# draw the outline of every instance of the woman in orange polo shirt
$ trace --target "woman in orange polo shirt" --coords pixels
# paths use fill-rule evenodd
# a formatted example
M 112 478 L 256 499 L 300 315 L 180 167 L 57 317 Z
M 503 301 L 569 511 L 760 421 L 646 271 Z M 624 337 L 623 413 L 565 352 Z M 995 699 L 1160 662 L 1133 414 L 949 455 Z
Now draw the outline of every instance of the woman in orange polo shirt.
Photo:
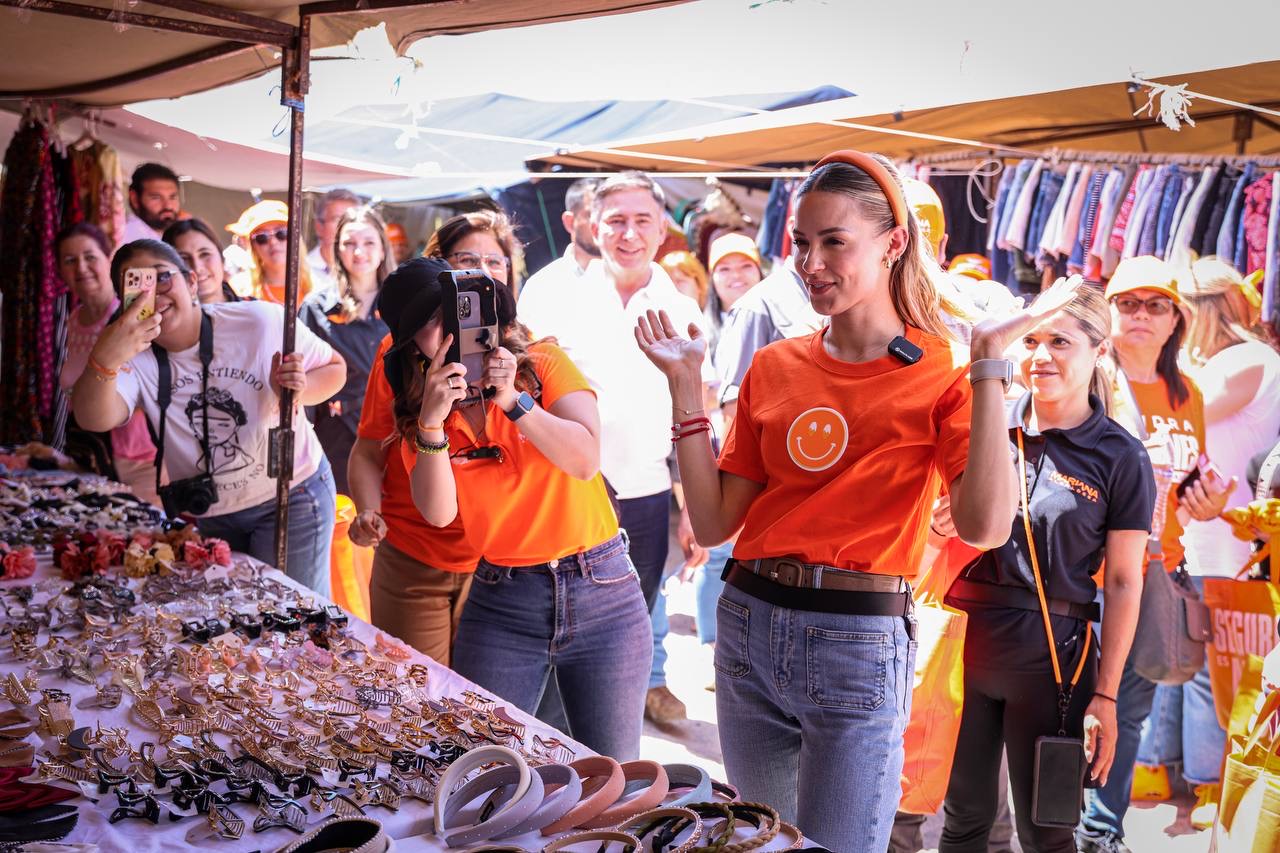
M 831 318 L 828 327 L 811 335 L 772 344 L 757 352 L 741 386 L 737 415 L 718 464 L 707 438 L 697 371 L 706 343 L 695 331 L 685 340 L 664 316 L 641 318 L 636 339 L 671 384 L 677 456 L 698 543 L 710 548 L 740 532 L 717 611 L 717 710 L 726 769 L 745 799 L 771 803 L 815 841 L 838 851 L 886 850 L 900 792 L 903 732 L 909 712 L 915 644 L 910 590 L 904 576 L 914 576 L 928 532 L 931 505 L 946 481 L 959 537 L 980 548 L 997 547 L 1007 539 L 1017 499 L 1003 416 L 1003 392 L 1013 372 L 1002 352 L 1025 331 L 1073 297 L 1074 284 L 1062 282 L 1032 308 L 977 325 L 968 355 L 950 342 L 938 312 L 946 309 L 932 280 L 939 273 L 924 249 L 918 223 L 904 200 L 900 178 L 888 160 L 858 152 L 840 152 L 821 162 L 799 189 L 793 231 L 798 268 L 816 312 Z
M 652 648 L 649 613 L 599 470 L 599 419 L 595 396 L 582 374 L 555 344 L 529 342 L 528 331 L 515 320 L 515 300 L 504 285 L 498 285 L 498 315 L 502 345 L 490 353 L 481 377 L 466 377 L 463 364 L 445 363 L 450 338 L 444 335 L 438 274 L 449 266 L 435 258 L 407 261 L 383 286 L 383 316 L 394 336 L 385 369 L 401 373 L 395 411 L 415 505 L 429 524 L 443 528 L 460 519 L 482 553 L 460 621 L 453 651 L 454 670 L 533 714 L 554 671 L 572 736 L 596 751 L 626 761 L 637 757 Z M 494 390 L 485 401 L 460 407 L 468 384 Z

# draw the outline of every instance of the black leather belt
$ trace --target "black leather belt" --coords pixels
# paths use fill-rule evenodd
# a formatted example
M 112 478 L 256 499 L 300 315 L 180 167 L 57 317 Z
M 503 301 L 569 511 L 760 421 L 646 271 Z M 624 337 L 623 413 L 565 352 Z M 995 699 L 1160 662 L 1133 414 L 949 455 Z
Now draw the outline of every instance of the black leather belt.
M 954 582 L 947 596 L 947 601 L 968 602 L 1008 607 L 1040 613 L 1039 599 L 1034 591 L 1016 587 L 998 585 L 970 580 L 962 577 Z M 1095 602 L 1085 604 L 1052 598 L 1047 598 L 1048 609 L 1051 614 L 1091 622 L 1101 622 L 1100 606 Z
M 900 578 L 892 576 L 864 576 L 882 579 L 873 582 L 880 585 L 899 580 L 905 592 L 878 591 L 838 588 L 827 585 L 820 587 L 786 585 L 747 567 L 757 562 L 743 563 L 730 559 L 721 577 L 730 585 L 754 597 L 777 606 L 796 610 L 855 615 L 908 617 L 913 611 L 913 601 L 909 586 Z M 852 575 L 858 573 L 843 572 Z

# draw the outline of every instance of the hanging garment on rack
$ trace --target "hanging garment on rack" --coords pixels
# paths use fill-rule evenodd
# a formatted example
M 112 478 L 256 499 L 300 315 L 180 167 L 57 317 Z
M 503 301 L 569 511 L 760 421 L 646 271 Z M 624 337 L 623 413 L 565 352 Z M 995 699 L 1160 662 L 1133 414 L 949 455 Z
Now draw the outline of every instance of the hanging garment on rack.
M 1135 172 L 1131 167 L 1116 167 L 1110 168 L 1104 184 L 1102 197 L 1086 261 L 1086 278 L 1091 281 L 1102 282 L 1106 248 L 1120 203 L 1124 197 Z
M 1004 207 L 1002 211 L 998 229 L 997 248 L 1006 251 L 1010 250 L 1009 234 L 1014 212 L 1021 197 L 1023 187 L 1026 183 L 1034 166 L 1034 161 L 1024 160 L 1017 167 L 1012 185 Z
M 1264 268 L 1267 256 L 1267 243 L 1272 202 L 1272 175 L 1266 175 L 1254 181 L 1244 191 L 1245 200 L 1244 209 L 1241 219 L 1244 236 L 1237 247 L 1237 258 L 1243 258 L 1243 264 L 1237 264 L 1237 269 L 1244 275 Z
M 998 238 L 1000 217 L 1006 205 L 1009 192 L 1016 172 L 1016 168 L 1006 168 L 1002 173 L 997 188 L 996 196 L 989 220 L 989 225 L 986 246 L 986 251 L 988 255 L 994 258 Z
M 1008 249 L 1023 252 L 1028 244 L 1027 237 L 1028 226 L 1035 197 L 1040 185 L 1040 177 L 1045 165 L 1043 160 L 1036 159 L 1023 184 L 1013 209 L 1006 237 Z M 1034 254 L 1034 246 L 1031 253 Z
M 1178 203 L 1182 187 L 1182 170 L 1177 164 L 1170 164 L 1165 171 L 1164 178 L 1154 199 L 1150 215 L 1145 222 L 1138 249 L 1140 255 L 1157 255 L 1160 248 L 1167 239 L 1168 231 Z
M 1221 171 L 1217 165 L 1210 165 L 1202 171 L 1177 224 L 1166 253 L 1166 259 L 1176 266 L 1186 266 L 1192 261 L 1191 248 L 1195 231 L 1199 226 L 1206 203 L 1216 184 L 1217 178 Z
M 1126 236 L 1125 258 L 1151 254 L 1154 247 L 1155 220 L 1157 218 L 1165 184 L 1168 178 L 1170 166 L 1166 164 L 1156 167 L 1146 188 L 1137 205 Z M 1152 248 L 1143 252 L 1144 242 Z
M 1053 256 L 1065 222 L 1065 213 L 1081 172 L 1081 164 L 1074 163 L 1069 166 L 1061 188 L 1047 217 L 1045 227 L 1038 246 L 1040 258 L 1047 263 Z
M 757 245 L 762 255 L 777 258 L 783 257 L 783 236 L 786 230 L 789 213 L 790 200 L 795 182 L 785 178 L 777 178 L 772 181 L 766 202 L 762 220 L 757 238 Z
M 1215 184 L 1212 206 L 1208 217 L 1198 235 L 1193 235 L 1192 249 L 1197 249 L 1200 256 L 1216 255 L 1217 239 L 1233 189 L 1242 172 L 1241 168 L 1229 164 L 1224 166 Z
M 101 228 L 112 246 L 118 247 L 123 241 L 126 212 L 126 193 L 125 180 L 117 152 L 110 146 L 100 141 L 94 141 L 86 147 L 72 150 L 71 157 L 75 166 L 81 206 L 85 220 Z
M 1084 273 L 1086 246 L 1090 245 L 1101 200 L 1103 186 L 1109 174 L 1101 170 L 1095 170 L 1091 176 L 1086 191 L 1086 196 L 1079 227 L 1068 261 L 1068 271 Z
M 1266 268 L 1263 285 L 1262 319 L 1273 326 L 1273 332 L 1280 319 L 1280 170 L 1272 173 L 1272 189 L 1266 249 Z
M 1042 266 L 1040 247 L 1047 227 L 1049 216 L 1063 188 L 1066 175 L 1047 169 L 1042 172 L 1039 190 L 1032 212 L 1027 238 L 1027 251 L 1035 255 L 1037 266 Z
M 1178 198 L 1171 218 L 1165 227 L 1158 226 L 1156 254 L 1162 259 L 1167 257 L 1169 249 L 1186 209 L 1196 188 L 1198 175 L 1194 176 L 1190 173 L 1184 171 L 1181 177 L 1181 185 L 1178 191 Z
M 1139 200 L 1151 178 L 1151 167 L 1145 164 L 1139 166 L 1134 180 L 1130 185 L 1118 211 L 1108 245 L 1108 250 L 1104 265 L 1104 271 L 1108 276 L 1113 272 L 1119 261 L 1124 255 L 1126 236 L 1130 228 L 1130 224 Z
M 1236 238 L 1240 213 L 1243 203 L 1243 192 L 1245 187 L 1254 180 L 1255 165 L 1251 162 L 1246 164 L 1242 174 L 1235 183 L 1227 203 L 1221 227 L 1218 234 L 1216 246 L 1216 254 L 1229 262 L 1234 258 Z
M 1054 249 L 1057 256 L 1065 260 L 1071 253 L 1078 231 L 1088 193 L 1089 184 L 1094 170 L 1092 165 L 1084 164 L 1072 190 L 1068 204 L 1064 210 L 1063 225 Z

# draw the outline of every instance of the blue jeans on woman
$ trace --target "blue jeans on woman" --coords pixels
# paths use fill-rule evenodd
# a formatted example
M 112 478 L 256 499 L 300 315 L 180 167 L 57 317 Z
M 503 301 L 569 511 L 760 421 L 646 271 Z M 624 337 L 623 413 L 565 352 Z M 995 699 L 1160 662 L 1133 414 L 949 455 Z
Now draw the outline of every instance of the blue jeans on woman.
M 477 567 L 457 631 L 453 651 L 453 667 L 459 674 L 530 714 L 536 711 L 553 669 L 572 737 L 595 751 L 625 761 L 638 757 L 644 704 L 652 652 L 650 621 L 638 577 L 630 561 L 624 533 L 594 548 L 548 563 L 525 567 L 500 566 L 482 559 Z
M 289 577 L 327 599 L 330 594 L 330 553 L 336 513 L 336 491 L 332 471 L 328 460 L 322 457 L 318 468 L 311 476 L 291 489 L 289 500 L 286 566 L 280 567 Z M 233 550 L 245 553 L 269 565 L 275 565 L 275 520 L 276 502 L 272 500 L 243 510 L 225 514 L 197 518 L 197 526 L 204 535 L 225 539 Z
M 904 760 L 903 735 L 910 709 L 916 643 L 909 636 L 907 618 L 887 616 L 863 616 L 810 612 L 774 606 L 728 584 L 719 601 L 715 664 L 720 742 L 729 781 L 740 790 L 743 800 L 773 804 L 784 820 L 795 823 L 808 838 L 834 851 L 886 851 L 900 797 L 900 775 Z
M 731 558 L 734 542 L 730 541 L 710 549 L 707 562 L 697 570 L 693 579 L 696 604 L 696 629 L 699 642 L 704 645 L 716 643 L 717 603 L 726 584 L 721 578 L 726 562 Z

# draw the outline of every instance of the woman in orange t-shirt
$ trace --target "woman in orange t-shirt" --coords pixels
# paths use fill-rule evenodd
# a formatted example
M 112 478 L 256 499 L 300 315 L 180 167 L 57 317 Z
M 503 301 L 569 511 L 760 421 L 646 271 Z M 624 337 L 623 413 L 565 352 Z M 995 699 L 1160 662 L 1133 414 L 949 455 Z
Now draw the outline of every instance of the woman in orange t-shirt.
M 1156 481 L 1156 500 L 1147 572 L 1157 567 L 1178 572 L 1177 577 L 1190 585 L 1181 568 L 1184 550 L 1181 538 L 1186 523 L 1214 519 L 1225 506 L 1230 489 L 1204 472 L 1179 495 L 1179 485 L 1199 468 L 1199 459 L 1206 451 L 1203 395 L 1192 379 L 1179 369 L 1178 360 L 1187 324 L 1177 280 L 1178 270 L 1154 255 L 1123 259 L 1108 283 L 1104 294 L 1112 311 L 1112 340 L 1117 366 L 1116 419 L 1145 442 Z M 1077 840 L 1082 849 L 1114 849 L 1103 845 L 1124 838 L 1123 820 L 1130 800 L 1142 725 L 1151 711 L 1157 686 L 1136 673 L 1126 662 L 1117 697 L 1118 734 L 1114 762 L 1106 785 L 1087 791 L 1086 805 Z M 1207 673 L 1202 684 L 1208 689 Z
M 501 345 L 487 355 L 482 376 L 467 377 L 465 365 L 445 361 L 452 338 L 443 332 L 441 272 L 450 266 L 435 258 L 412 260 L 401 266 L 383 285 L 383 315 L 395 339 L 385 368 L 401 372 L 394 407 L 414 503 L 429 524 L 442 528 L 460 517 L 470 539 L 483 553 L 460 619 L 453 650 L 453 667 L 458 673 L 533 714 L 553 672 L 562 699 L 570 734 L 592 749 L 624 761 L 637 758 L 652 648 L 649 613 L 599 469 L 599 418 L 594 391 L 561 349 L 546 341 L 530 344 L 528 332 L 515 318 L 515 300 L 504 285 L 496 286 Z M 469 388 L 486 390 L 483 401 L 462 406 Z
M 820 163 L 798 190 L 793 232 L 797 265 L 815 311 L 830 318 L 830 327 L 805 337 L 773 343 L 757 352 L 741 386 L 737 414 L 718 465 L 705 434 L 698 372 L 706 341 L 680 337 L 666 317 L 641 318 L 636 339 L 671 383 L 677 454 L 694 531 L 701 545 L 712 547 L 741 531 L 726 573 L 727 586 L 719 602 L 715 658 L 720 739 L 728 775 L 746 799 L 770 803 L 812 839 L 833 850 L 886 850 L 900 792 L 902 737 L 911 702 L 915 628 L 907 576 L 914 576 L 928 532 L 931 506 L 945 480 L 959 536 L 979 548 L 997 547 L 1007 539 L 1017 500 L 1004 423 L 1003 392 L 1013 372 L 1003 350 L 1041 317 L 1074 298 L 1075 283 L 1064 283 L 1030 309 L 979 324 L 972 335 L 973 367 L 950 341 L 938 312 L 945 310 L 932 278 L 940 273 L 923 245 L 918 223 L 904 200 L 900 176 L 887 160 L 858 152 L 839 152 Z
M 378 627 L 398 637 L 446 666 L 450 665 L 452 642 L 481 552 L 466 536 L 459 519 L 441 530 L 423 524 L 410 492 L 409 477 L 399 452 L 399 436 L 393 411 L 394 395 L 382 362 L 393 341 L 389 333 L 382 341 L 371 369 L 356 439 L 348 464 L 348 480 L 358 513 L 350 529 L 350 538 L 358 545 L 376 547 L 370 586 L 371 620 Z M 497 211 L 475 211 L 450 218 L 435 231 L 423 252 L 428 257 L 453 258 L 461 265 L 482 266 L 494 281 L 510 286 L 516 238 L 509 220 Z

